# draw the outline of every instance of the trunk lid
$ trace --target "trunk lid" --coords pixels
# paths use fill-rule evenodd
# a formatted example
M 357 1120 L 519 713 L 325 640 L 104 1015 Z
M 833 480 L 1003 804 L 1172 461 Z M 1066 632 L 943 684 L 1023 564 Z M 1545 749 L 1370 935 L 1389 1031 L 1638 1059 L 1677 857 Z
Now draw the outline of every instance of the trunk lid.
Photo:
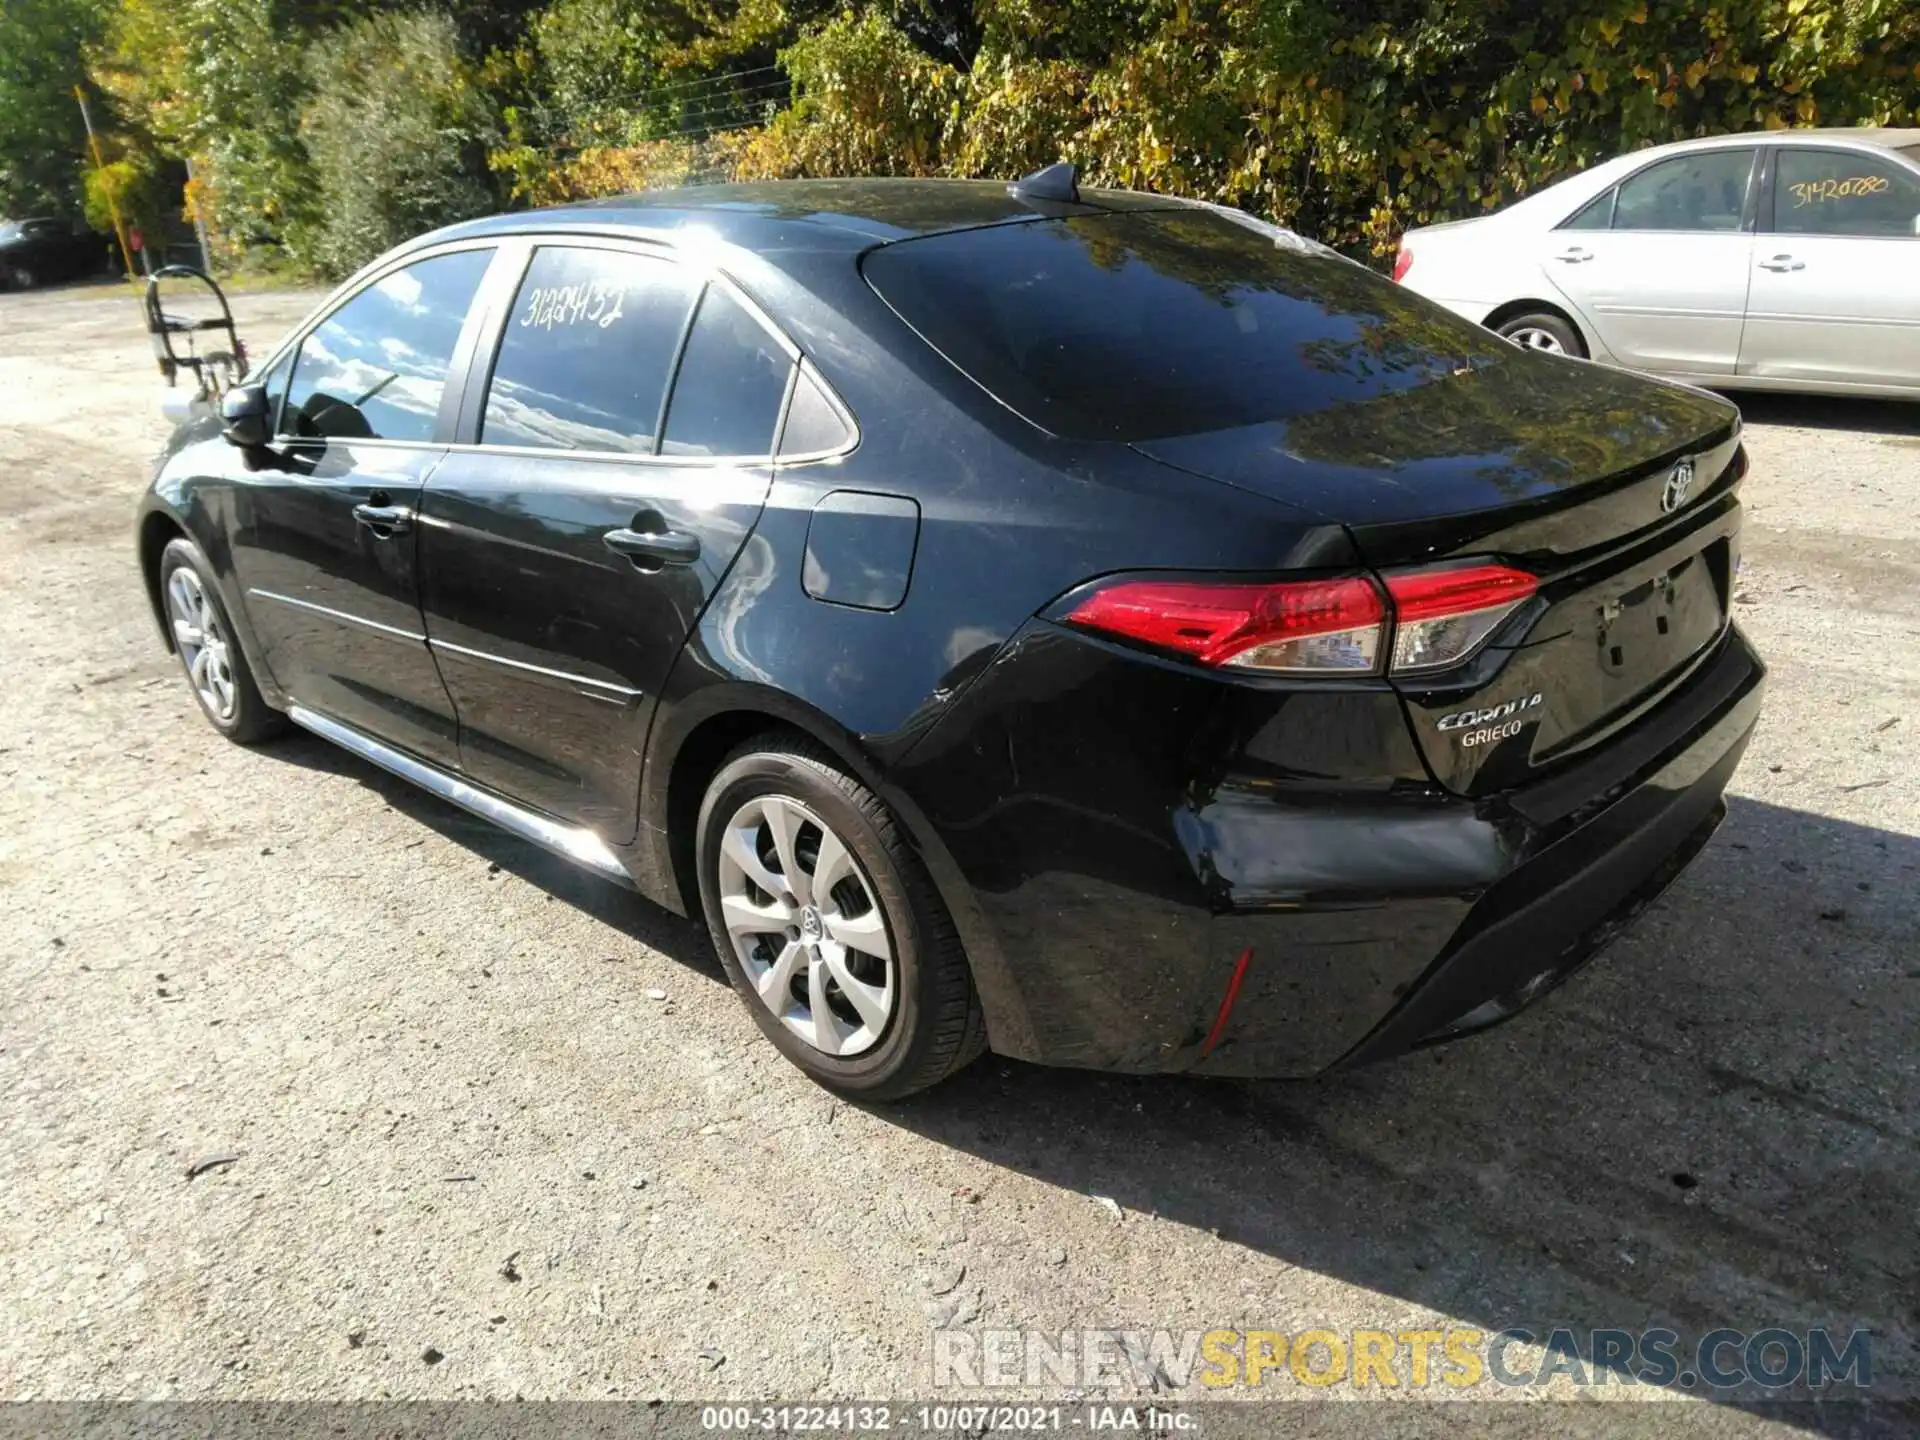
M 1450 374 L 1360 401 L 1232 430 L 1139 442 L 1135 447 L 1165 463 L 1264 494 L 1345 524 L 1366 564 L 1383 571 L 1473 557 L 1499 559 L 1537 575 L 1541 587 L 1463 668 L 1434 677 L 1395 679 L 1413 732 L 1437 781 L 1459 794 L 1481 795 L 1513 787 L 1596 745 L 1650 709 L 1706 655 L 1727 627 L 1738 540 L 1739 412 L 1718 397 L 1599 366 L 1518 352 L 1468 359 Z

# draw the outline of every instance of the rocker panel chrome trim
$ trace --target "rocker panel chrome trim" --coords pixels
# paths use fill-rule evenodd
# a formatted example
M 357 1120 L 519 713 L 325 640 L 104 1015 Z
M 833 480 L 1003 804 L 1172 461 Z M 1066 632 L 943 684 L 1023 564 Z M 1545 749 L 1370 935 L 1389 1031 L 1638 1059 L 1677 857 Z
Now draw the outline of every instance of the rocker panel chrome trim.
M 634 880 L 605 841 L 588 829 L 561 824 L 385 745 L 344 724 L 295 704 L 286 713 L 295 724 L 455 805 L 489 821 L 503 829 L 631 889 Z

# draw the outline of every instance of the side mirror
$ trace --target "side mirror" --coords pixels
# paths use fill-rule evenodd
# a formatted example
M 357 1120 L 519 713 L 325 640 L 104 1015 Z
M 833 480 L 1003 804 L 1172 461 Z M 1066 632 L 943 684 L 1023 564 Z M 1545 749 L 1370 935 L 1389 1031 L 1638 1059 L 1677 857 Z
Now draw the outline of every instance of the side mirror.
M 270 442 L 272 418 L 269 397 L 264 387 L 256 385 L 242 385 L 229 390 L 221 400 L 221 413 L 224 424 L 223 433 L 229 443 L 244 448 L 263 446 Z

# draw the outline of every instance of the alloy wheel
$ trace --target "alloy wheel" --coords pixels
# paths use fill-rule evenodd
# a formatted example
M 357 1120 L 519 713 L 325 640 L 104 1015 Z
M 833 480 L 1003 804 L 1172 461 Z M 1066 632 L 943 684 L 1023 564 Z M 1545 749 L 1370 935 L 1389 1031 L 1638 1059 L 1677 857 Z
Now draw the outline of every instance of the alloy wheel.
M 1560 339 L 1549 331 L 1539 327 L 1525 326 L 1506 333 L 1506 338 L 1522 347 L 1554 354 L 1564 355 L 1568 353 Z
M 717 864 L 722 921 L 745 975 L 759 998 L 787 1029 L 818 1051 L 843 1058 L 859 1055 L 879 1043 L 898 1007 L 899 981 L 887 926 L 871 880 L 843 840 L 815 812 L 797 800 L 771 793 L 748 800 L 730 818 L 718 851 Z
M 229 651 L 229 644 L 217 613 L 198 575 L 189 568 L 174 569 L 167 582 L 168 606 L 173 638 L 194 690 L 209 714 L 222 724 L 232 721 L 238 697 Z

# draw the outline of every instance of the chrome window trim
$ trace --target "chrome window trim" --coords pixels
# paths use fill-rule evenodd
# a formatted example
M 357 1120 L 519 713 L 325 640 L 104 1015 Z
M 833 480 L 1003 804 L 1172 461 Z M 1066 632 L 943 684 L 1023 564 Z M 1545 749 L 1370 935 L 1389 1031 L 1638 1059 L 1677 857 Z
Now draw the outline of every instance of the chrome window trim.
M 1553 226 L 1551 234 L 1566 231 L 1573 233 L 1714 236 L 1743 235 L 1751 237 L 1759 232 L 1756 190 L 1760 184 L 1766 163 L 1764 147 L 1751 136 L 1728 137 L 1729 143 L 1688 147 L 1661 154 L 1623 175 L 1608 187 L 1614 198 L 1609 213 L 1610 223 L 1605 231 L 1571 232 L 1571 222 L 1591 204 L 1597 202 L 1607 191 L 1596 192 Z M 1618 216 L 1618 193 L 1626 184 L 1662 164 L 1689 159 L 1701 155 L 1743 149 L 1750 149 L 1750 167 L 1740 226 L 1731 231 L 1723 230 L 1648 228 L 1621 228 L 1612 223 Z M 1748 209 L 1756 209 L 1752 225 L 1747 224 Z
M 686 267 L 707 284 L 720 283 L 776 343 L 794 367 L 806 367 L 848 429 L 849 443 L 814 455 L 780 456 L 777 449 L 797 382 L 797 374 L 790 374 L 767 454 L 717 456 L 653 455 L 576 448 L 560 449 L 517 445 L 359 438 L 339 443 L 407 451 L 442 450 L 452 454 L 470 453 L 579 459 L 624 464 L 666 464 L 687 467 L 806 464 L 839 458 L 858 448 L 861 438 L 858 420 L 834 387 L 758 301 L 727 272 L 667 239 L 653 236 L 618 237 L 601 234 L 518 230 L 437 243 L 376 260 L 339 286 L 309 312 L 259 367 L 262 372 L 295 352 L 313 330 L 367 288 L 413 263 L 445 254 L 477 249 L 520 250 L 511 295 L 504 301 L 510 311 L 535 252 L 541 247 L 594 249 L 639 254 Z M 488 378 L 478 397 L 481 419 L 506 320 L 503 316 L 490 353 L 471 357 L 471 364 L 485 363 Z M 309 444 L 333 443 L 324 438 L 281 436 L 276 418 L 275 440 Z M 481 304 L 487 281 L 473 303 Z M 698 317 L 697 298 L 689 319 Z
M 683 266 L 702 281 L 723 283 L 794 362 L 803 355 L 798 346 L 770 317 L 757 300 L 723 269 L 667 238 L 650 235 L 621 237 L 598 234 L 574 234 L 563 230 L 543 231 L 514 231 L 485 242 L 496 245 L 507 239 L 524 242 L 531 252 L 543 248 L 581 248 L 638 253 Z
M 504 236 L 487 236 L 444 242 L 399 254 L 381 257 L 344 281 L 308 312 L 268 358 L 256 368 L 263 371 L 294 350 L 322 323 L 336 311 L 387 276 L 416 262 L 446 254 L 478 249 L 500 249 Z M 420 445 L 426 442 L 393 442 Z
M 858 424 L 843 399 L 752 294 L 721 268 L 661 238 L 571 234 L 563 232 L 516 232 L 512 238 L 525 243 L 527 251 L 507 306 L 517 299 L 527 269 L 540 248 L 594 249 L 645 256 L 685 267 L 703 286 L 693 303 L 675 355 L 673 370 L 664 393 L 656 444 L 665 444 L 665 425 L 687 340 L 698 318 L 706 286 L 720 285 L 776 343 L 791 365 L 768 452 L 714 456 L 650 454 L 604 450 L 463 442 L 444 447 L 450 452 L 574 459 L 637 465 L 665 465 L 696 468 L 758 466 L 812 462 L 844 455 L 858 446 Z M 778 446 L 802 365 L 808 367 L 853 438 L 845 447 L 816 455 L 778 457 Z M 504 316 L 491 354 L 485 357 L 488 378 L 477 399 L 482 424 L 505 323 Z
M 799 382 L 805 363 L 804 356 L 791 364 L 781 400 L 777 410 L 771 441 L 770 461 L 777 462 L 780 454 L 781 441 L 786 429 L 792 404 L 798 389 Z
M 1891 241 L 1911 245 L 1920 235 L 1909 233 L 1864 234 L 1782 230 L 1777 227 L 1779 200 L 1778 169 L 1780 159 L 1788 152 L 1858 155 L 1877 159 L 1897 171 L 1904 171 L 1909 179 L 1920 185 L 1920 165 L 1910 163 L 1893 148 L 1869 143 L 1844 144 L 1782 141 L 1775 146 L 1769 200 L 1771 213 L 1765 217 L 1765 225 L 1756 229 L 1756 234 L 1794 239 L 1817 239 L 1863 241 Z
M 657 455 L 585 449 L 549 449 L 525 446 L 481 443 L 453 443 L 436 447 L 453 455 L 474 454 L 632 465 L 722 469 L 764 468 L 774 463 L 769 455 L 733 456 L 691 456 Z
M 779 467 L 816 463 L 840 458 L 857 450 L 861 438 L 857 421 L 838 393 L 807 357 L 802 356 L 795 369 L 781 413 L 774 450 L 774 464 Z M 792 403 L 802 372 L 816 385 L 844 426 L 849 439 L 840 446 L 815 452 L 804 452 L 790 455 L 781 453 L 780 442 L 784 437 Z

